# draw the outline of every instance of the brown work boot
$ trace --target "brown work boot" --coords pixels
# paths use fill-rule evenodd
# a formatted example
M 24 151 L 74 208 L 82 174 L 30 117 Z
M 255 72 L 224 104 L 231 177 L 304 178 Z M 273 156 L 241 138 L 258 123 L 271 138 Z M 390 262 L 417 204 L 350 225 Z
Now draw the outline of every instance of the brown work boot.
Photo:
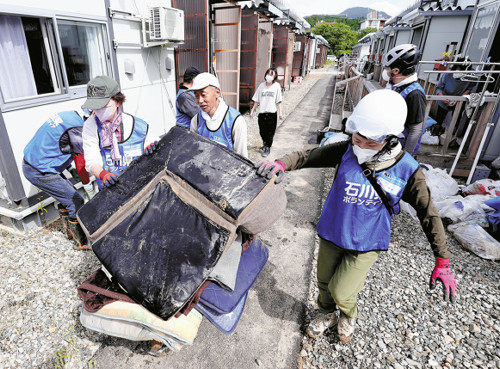
M 318 313 L 314 319 L 310 322 L 308 328 L 307 326 L 306 332 L 309 336 L 313 338 L 321 336 L 326 330 L 336 325 L 338 320 L 338 315 L 337 317 L 336 311 L 328 314 Z
M 77 244 L 74 248 L 76 250 L 91 250 L 91 247 L 87 245 L 88 241 L 86 236 L 83 230 L 77 220 L 68 217 L 64 225 L 68 234 Z
M 340 315 L 337 328 L 340 341 L 343 343 L 347 343 L 348 342 L 352 339 L 354 332 L 355 328 L 355 324 L 356 318 L 350 318 L 342 312 L 341 311 Z

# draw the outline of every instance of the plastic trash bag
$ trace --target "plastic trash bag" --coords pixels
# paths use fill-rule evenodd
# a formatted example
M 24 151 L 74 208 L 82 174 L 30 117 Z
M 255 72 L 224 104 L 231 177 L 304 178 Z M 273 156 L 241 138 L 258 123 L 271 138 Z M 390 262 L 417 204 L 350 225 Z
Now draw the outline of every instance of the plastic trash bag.
M 421 142 L 422 144 L 433 145 L 439 145 L 439 137 L 437 136 L 432 136 L 430 131 L 425 131 L 421 138 Z
M 434 203 L 438 211 L 441 218 L 445 218 L 452 223 L 464 222 L 466 221 L 480 225 L 482 227 L 488 227 L 488 223 L 485 210 L 490 208 L 483 203 L 490 197 L 483 195 L 472 195 L 465 197 L 458 195 L 454 196 L 449 196 L 434 200 Z
M 462 192 L 471 195 L 477 194 L 495 196 L 500 196 L 500 181 L 495 181 L 491 179 L 481 179 L 469 185 L 462 189 Z
M 477 224 L 466 222 L 460 222 L 460 223 L 449 225 L 448 229 L 464 248 L 472 252 L 482 258 L 492 260 L 500 260 L 500 242 L 496 241 L 487 231 Z
M 431 191 L 431 193 L 433 200 L 446 196 L 452 196 L 457 194 L 459 190 L 459 187 L 457 183 L 445 170 L 433 167 L 427 164 L 420 164 L 421 167 L 426 178 L 426 182 Z

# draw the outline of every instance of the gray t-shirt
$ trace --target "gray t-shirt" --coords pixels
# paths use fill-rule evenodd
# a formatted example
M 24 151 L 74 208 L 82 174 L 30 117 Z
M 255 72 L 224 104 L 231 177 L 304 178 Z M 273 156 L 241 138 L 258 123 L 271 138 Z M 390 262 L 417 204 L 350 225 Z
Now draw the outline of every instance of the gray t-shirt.
M 265 82 L 262 82 L 257 89 L 252 99 L 254 101 L 259 103 L 259 113 L 273 113 L 277 112 L 277 104 L 281 102 L 282 98 L 281 87 L 279 83 L 275 82 L 270 86 L 267 86 Z

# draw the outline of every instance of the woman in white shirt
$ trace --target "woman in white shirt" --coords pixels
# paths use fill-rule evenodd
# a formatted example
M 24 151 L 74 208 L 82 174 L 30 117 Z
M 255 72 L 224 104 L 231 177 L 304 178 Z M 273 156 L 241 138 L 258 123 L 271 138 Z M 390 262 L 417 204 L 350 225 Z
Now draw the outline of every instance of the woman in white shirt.
M 269 155 L 275 133 L 277 126 L 277 118 L 283 121 L 283 117 L 281 108 L 282 96 L 280 84 L 276 82 L 278 76 L 275 68 L 269 68 L 265 74 L 265 81 L 260 84 L 252 98 L 254 102 L 252 109 L 250 113 L 250 118 L 253 119 L 253 114 L 259 105 L 259 113 L 258 117 L 259 131 L 263 142 L 262 151 L 262 156 L 266 157 Z

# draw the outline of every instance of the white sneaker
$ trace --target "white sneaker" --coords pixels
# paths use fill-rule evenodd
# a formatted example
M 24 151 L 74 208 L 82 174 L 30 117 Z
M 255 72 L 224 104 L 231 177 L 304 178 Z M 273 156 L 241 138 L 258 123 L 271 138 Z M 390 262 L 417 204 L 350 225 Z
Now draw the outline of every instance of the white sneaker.
M 315 338 L 321 336 L 327 329 L 332 327 L 336 325 L 338 320 L 338 315 L 334 312 L 328 314 L 318 313 L 314 319 L 310 323 L 307 329 L 306 328 L 306 333 L 311 337 Z
M 356 318 L 349 318 L 348 316 L 341 312 L 337 327 L 339 338 L 342 343 L 346 343 L 350 341 L 352 339 L 354 332 L 355 328 L 355 324 Z

